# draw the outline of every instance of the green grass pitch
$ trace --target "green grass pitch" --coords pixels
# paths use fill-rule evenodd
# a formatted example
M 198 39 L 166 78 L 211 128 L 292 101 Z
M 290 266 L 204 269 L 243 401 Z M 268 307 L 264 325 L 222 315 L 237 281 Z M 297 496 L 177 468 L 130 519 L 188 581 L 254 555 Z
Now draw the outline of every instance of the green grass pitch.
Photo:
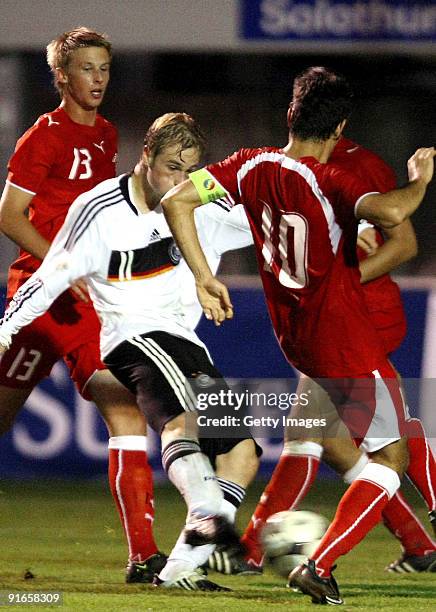
M 124 567 L 126 560 L 126 549 L 119 522 L 105 481 L 81 482 L 5 482 L 0 485 L 1 540 L 0 557 L 0 589 L 3 593 L 11 591 L 63 591 L 63 605 L 50 608 L 78 612 L 86 610 L 105 611 L 225 611 L 290 611 L 301 612 L 317 610 L 307 597 L 293 593 L 284 587 L 284 580 L 268 570 L 260 577 L 226 577 L 210 572 L 212 579 L 234 589 L 231 593 L 211 594 L 156 590 L 147 585 L 125 585 L 124 580 Z M 399 556 L 399 546 L 383 527 L 379 526 L 349 555 L 340 559 L 336 574 L 345 602 L 341 610 L 414 611 L 436 611 L 436 574 L 391 575 L 384 571 L 386 564 Z M 185 513 L 184 506 L 177 493 L 168 485 L 156 486 L 156 511 L 155 534 L 161 549 L 169 551 L 181 527 Z M 337 480 L 318 482 L 304 502 L 303 508 L 320 512 L 330 518 L 343 488 Z M 240 511 L 238 522 L 241 527 L 246 525 L 262 487 L 256 483 L 251 489 Z M 427 525 L 423 504 L 409 488 L 406 494 L 419 510 L 420 519 Z M 4 609 L 49 609 L 48 606 L 14 605 Z M 28 568 L 34 574 L 34 579 L 23 579 Z

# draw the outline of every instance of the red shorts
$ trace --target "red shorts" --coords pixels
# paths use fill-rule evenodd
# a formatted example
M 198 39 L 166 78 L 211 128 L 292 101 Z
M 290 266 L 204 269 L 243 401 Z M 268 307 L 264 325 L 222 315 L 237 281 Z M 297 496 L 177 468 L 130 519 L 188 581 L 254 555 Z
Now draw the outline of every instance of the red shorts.
M 322 385 L 329 394 L 341 419 L 345 424 L 358 445 L 365 451 L 371 453 L 382 448 L 406 435 L 408 426 L 409 416 L 395 371 L 387 360 L 379 366 L 377 370 L 351 378 L 322 380 Z
M 65 292 L 54 302 L 49 311 L 24 328 L 15 336 L 9 349 L 2 357 L 0 363 L 0 384 L 8 387 L 22 389 L 33 389 L 41 380 L 49 375 L 53 366 L 59 360 L 63 358 L 68 367 L 72 378 L 84 399 L 90 399 L 85 388 L 88 381 L 97 370 L 106 369 L 101 360 L 99 344 L 100 322 L 92 306 L 76 300 L 69 292 Z

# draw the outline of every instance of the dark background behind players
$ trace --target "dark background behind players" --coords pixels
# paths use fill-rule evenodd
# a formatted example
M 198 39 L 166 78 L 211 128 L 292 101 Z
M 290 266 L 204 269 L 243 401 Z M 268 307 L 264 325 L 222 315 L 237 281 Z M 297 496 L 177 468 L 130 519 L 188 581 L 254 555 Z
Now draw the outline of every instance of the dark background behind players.
M 210 143 L 208 158 L 211 162 L 236 150 L 242 142 L 249 147 L 267 143 L 273 145 L 282 142 L 286 135 L 281 122 L 281 113 L 289 98 L 292 77 L 310 64 L 328 65 L 344 73 L 353 84 L 357 97 L 357 104 L 346 132 L 347 136 L 380 154 L 395 169 L 400 182 L 405 181 L 404 162 L 418 146 L 433 144 L 436 135 L 433 120 L 436 115 L 436 82 L 435 78 L 436 54 L 419 56 L 323 54 L 316 55 L 290 54 L 217 53 L 129 52 L 117 51 L 112 67 L 111 84 L 104 103 L 104 114 L 120 128 L 120 171 L 128 170 L 134 163 L 139 153 L 137 147 L 136 118 L 140 117 L 142 122 L 150 121 L 157 115 L 180 108 L 194 115 L 204 127 Z M 38 115 L 57 104 L 43 53 L 23 51 L 19 56 L 23 58 L 20 81 L 23 85 L 23 96 L 20 100 L 19 132 L 30 126 Z M 429 189 L 425 204 L 413 217 L 420 247 L 417 258 L 398 270 L 404 274 L 434 274 L 436 270 L 436 213 L 431 203 L 436 200 L 436 187 L 434 183 Z M 243 254 L 227 254 L 223 272 L 253 273 L 256 265 L 254 259 Z

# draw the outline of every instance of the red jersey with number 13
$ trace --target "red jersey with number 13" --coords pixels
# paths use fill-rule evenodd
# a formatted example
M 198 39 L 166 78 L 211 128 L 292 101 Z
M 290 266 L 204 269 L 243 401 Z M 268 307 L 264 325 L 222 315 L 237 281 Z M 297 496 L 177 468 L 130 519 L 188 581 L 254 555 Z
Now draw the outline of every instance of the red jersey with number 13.
M 244 205 L 252 229 L 260 271 L 268 307 L 276 334 L 287 359 L 301 371 L 312 377 L 343 377 L 372 372 L 385 359 L 384 350 L 368 315 L 361 286 L 356 253 L 357 220 L 354 214 L 355 207 L 361 197 L 371 191 L 365 182 L 352 174 L 309 157 L 295 161 L 276 148 L 242 149 L 220 163 L 207 166 L 207 170 L 227 195 Z
M 115 176 L 117 148 L 117 131 L 114 125 L 97 114 L 94 126 L 76 124 L 60 106 L 55 111 L 42 115 L 36 122 L 18 141 L 14 152 L 8 164 L 8 182 L 34 196 L 29 207 L 29 220 L 43 237 L 51 242 L 64 221 L 69 208 L 78 195 L 89 190 L 104 180 Z M 41 261 L 21 249 L 18 259 L 10 266 L 8 284 L 8 297 L 12 297 L 21 284 L 38 268 Z

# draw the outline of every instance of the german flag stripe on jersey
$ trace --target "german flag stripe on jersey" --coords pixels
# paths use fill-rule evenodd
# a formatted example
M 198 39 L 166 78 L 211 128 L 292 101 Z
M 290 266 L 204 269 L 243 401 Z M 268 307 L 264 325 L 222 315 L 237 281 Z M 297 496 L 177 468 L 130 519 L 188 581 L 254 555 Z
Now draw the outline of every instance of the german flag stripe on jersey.
M 108 269 L 107 279 L 111 281 L 120 282 L 134 280 L 138 280 L 161 274 L 171 269 L 179 263 L 181 258 L 180 253 L 172 237 L 167 237 L 140 249 L 125 251 L 112 251 Z

